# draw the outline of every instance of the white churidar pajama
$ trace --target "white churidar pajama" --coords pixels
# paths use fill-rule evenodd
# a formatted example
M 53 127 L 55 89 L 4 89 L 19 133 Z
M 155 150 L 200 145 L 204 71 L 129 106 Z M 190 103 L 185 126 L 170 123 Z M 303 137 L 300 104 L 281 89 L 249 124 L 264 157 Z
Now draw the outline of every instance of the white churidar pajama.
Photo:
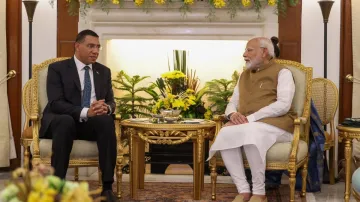
M 249 123 L 223 127 L 219 132 L 214 143 L 210 148 L 208 161 L 217 151 L 220 151 L 225 165 L 231 176 L 233 181 L 236 186 L 239 193 L 250 193 L 249 184 L 247 183 L 244 170 L 242 154 L 240 149 L 243 147 L 250 166 L 250 169 L 252 174 L 253 190 L 253 194 L 265 195 L 265 176 L 266 154 L 269 148 L 276 142 L 288 142 L 292 141 L 293 135 L 290 133 L 277 127 L 257 121 L 264 118 L 281 116 L 287 113 L 290 109 L 295 91 L 295 86 L 292 75 L 290 70 L 286 69 L 282 69 L 279 73 L 278 77 L 277 94 L 277 101 L 267 106 L 248 116 L 247 117 Z M 225 112 L 226 115 L 237 111 L 239 100 L 239 88 L 237 84 Z

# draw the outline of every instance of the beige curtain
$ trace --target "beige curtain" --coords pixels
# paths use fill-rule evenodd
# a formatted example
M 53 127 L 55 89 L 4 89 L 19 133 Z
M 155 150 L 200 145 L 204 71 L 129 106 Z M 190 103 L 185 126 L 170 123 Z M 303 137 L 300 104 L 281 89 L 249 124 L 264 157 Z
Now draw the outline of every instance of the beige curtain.
M 2 117 L 0 120 L 0 167 L 8 167 L 10 164 L 9 160 L 16 157 L 12 135 L 9 111 L 8 99 L 7 94 L 7 82 L 3 82 L 0 85 L 0 117 Z M 7 66 L 6 43 L 6 1 L 0 1 L 0 77 L 1 79 L 5 77 L 7 73 Z
M 360 0 L 352 0 L 352 6 L 351 4 L 352 12 L 352 32 L 353 52 L 353 76 L 356 78 L 360 79 Z M 353 103 L 352 110 L 352 117 L 359 118 L 360 118 L 360 84 L 356 83 L 353 83 L 353 92 L 352 105 Z

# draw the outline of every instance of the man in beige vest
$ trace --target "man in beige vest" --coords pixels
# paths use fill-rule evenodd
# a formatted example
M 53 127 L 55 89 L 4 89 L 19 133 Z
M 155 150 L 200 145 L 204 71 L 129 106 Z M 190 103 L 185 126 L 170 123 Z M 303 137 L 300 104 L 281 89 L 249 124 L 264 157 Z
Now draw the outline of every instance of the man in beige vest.
M 229 121 L 220 131 L 214 143 L 210 149 L 209 155 L 209 159 L 214 155 L 216 151 L 220 151 L 226 167 L 230 174 L 239 194 L 234 200 L 234 202 L 241 202 L 245 201 L 256 202 L 262 202 L 267 201 L 265 194 L 265 178 L 266 156 L 267 150 L 276 142 L 285 142 L 292 141 L 292 135 L 294 127 L 293 122 L 295 115 L 293 110 L 292 103 L 295 91 L 295 86 L 291 71 L 280 65 L 274 62 L 275 55 L 274 50 L 274 42 L 267 38 L 262 37 L 252 39 L 248 42 L 243 56 L 245 60 L 247 69 L 242 73 L 225 112 Z M 252 194 L 244 172 L 243 159 L 241 152 L 242 147 L 248 159 L 251 170 L 253 187 Z

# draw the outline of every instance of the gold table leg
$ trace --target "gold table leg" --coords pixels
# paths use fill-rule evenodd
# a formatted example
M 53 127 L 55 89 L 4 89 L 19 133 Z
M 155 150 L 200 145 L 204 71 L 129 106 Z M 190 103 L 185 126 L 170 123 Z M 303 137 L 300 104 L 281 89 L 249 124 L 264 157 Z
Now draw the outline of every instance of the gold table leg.
M 200 171 L 201 185 L 201 191 L 205 190 L 204 189 L 204 170 L 205 164 L 204 166 L 205 162 L 204 158 L 205 156 L 204 157 L 205 153 L 205 146 L 203 145 L 201 152 L 202 152 L 201 157 L 202 157 L 200 161 L 200 165 L 201 167 Z
M 344 150 L 346 163 L 346 168 L 345 189 L 345 197 L 344 195 L 345 202 L 349 202 L 351 191 L 350 193 L 351 179 L 351 175 L 350 177 L 351 171 L 351 160 L 352 150 L 351 139 L 345 139 L 345 146 Z
M 193 164 L 194 170 L 193 175 L 194 173 L 194 185 L 193 183 L 194 189 L 194 200 L 200 200 L 201 198 L 201 191 L 203 190 L 204 184 L 204 151 L 203 145 L 204 141 L 204 138 L 202 132 L 203 131 L 198 131 L 198 135 L 196 139 L 193 140 Z
M 138 176 L 139 178 L 137 166 L 139 165 L 138 162 L 138 144 L 136 138 L 133 134 L 131 134 L 130 141 L 130 195 L 132 199 L 136 199 L 137 197 L 137 190 L 139 186 L 138 183 L 139 181 Z
M 138 163 L 139 161 L 138 168 L 138 187 L 140 189 L 144 189 L 144 184 L 145 166 L 145 142 L 139 138 L 138 141 L 138 146 L 137 144 L 138 152 Z

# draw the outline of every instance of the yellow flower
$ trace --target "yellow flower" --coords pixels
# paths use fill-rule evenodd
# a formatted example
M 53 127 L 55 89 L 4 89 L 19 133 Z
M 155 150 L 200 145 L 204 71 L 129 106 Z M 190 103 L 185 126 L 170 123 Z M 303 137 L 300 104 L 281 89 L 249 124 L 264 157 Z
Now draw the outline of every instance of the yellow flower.
M 184 3 L 188 5 L 192 5 L 194 2 L 194 0 L 184 0 Z
M 121 3 L 120 2 L 119 0 L 112 0 L 112 3 L 117 5 Z
M 161 5 L 165 4 L 165 0 L 155 0 L 155 3 Z
M 163 73 L 161 76 L 163 78 L 171 80 L 172 79 L 184 78 L 185 76 L 185 74 L 180 71 L 175 70 L 175 71 Z M 157 0 L 159 1 L 161 1 L 161 0 Z M 156 0 L 154 0 L 156 1 L 158 1 Z
M 245 7 L 249 7 L 251 4 L 251 0 L 242 0 L 242 5 Z
M 141 6 L 144 2 L 144 0 L 135 0 L 135 4 L 138 6 Z
M 208 108 L 204 115 L 204 118 L 208 120 L 210 120 L 212 115 L 212 111 Z
M 86 0 L 86 3 L 91 5 L 92 4 L 93 4 L 95 0 Z
M 215 8 L 221 8 L 225 6 L 226 4 L 224 0 L 214 0 L 214 4 Z
M 36 180 L 35 181 L 33 184 L 33 189 L 37 192 L 41 192 L 46 189 L 47 185 L 47 181 L 46 183 L 45 180 L 42 178 L 40 178 Z
M 276 0 L 268 0 L 268 5 L 271 6 L 275 6 L 276 4 Z
M 31 191 L 28 197 L 28 202 L 36 202 L 40 201 L 40 192 Z
M 174 102 L 172 104 L 173 109 L 174 108 L 178 108 L 186 106 L 185 105 L 185 104 L 182 100 L 178 99 L 174 100 Z
M 194 94 L 195 92 L 195 91 L 191 89 L 187 89 L 186 92 L 186 94 Z

